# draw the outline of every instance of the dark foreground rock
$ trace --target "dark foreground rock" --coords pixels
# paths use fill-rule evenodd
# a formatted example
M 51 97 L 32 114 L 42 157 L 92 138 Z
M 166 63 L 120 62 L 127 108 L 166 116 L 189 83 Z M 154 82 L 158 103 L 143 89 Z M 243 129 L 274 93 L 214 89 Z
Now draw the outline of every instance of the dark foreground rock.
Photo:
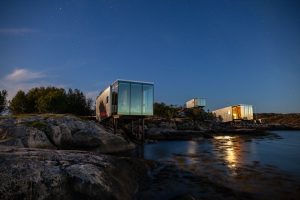
M 102 153 L 108 153 L 122 151 L 134 148 L 134 144 L 126 140 L 121 135 L 115 135 L 96 122 L 83 120 L 73 116 L 63 115 L 28 115 L 28 116 L 16 118 L 8 118 L 0 119 L 0 145 L 33 148 L 58 149 L 86 149 Z
M 24 148 L 16 148 L 0 146 L 0 199 L 120 199 L 124 200 L 133 198 L 138 190 L 140 179 L 146 174 L 148 166 L 142 161 L 136 159 L 124 158 L 120 158 L 104 155 L 96 155 L 92 153 L 81 151 L 57 150 L 32 149 Z

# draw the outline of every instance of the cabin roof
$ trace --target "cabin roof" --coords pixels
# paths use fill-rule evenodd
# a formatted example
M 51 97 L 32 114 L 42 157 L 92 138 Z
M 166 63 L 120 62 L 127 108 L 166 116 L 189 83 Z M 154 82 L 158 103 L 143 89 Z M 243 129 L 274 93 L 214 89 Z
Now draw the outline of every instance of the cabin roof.
M 137 83 L 148 84 L 152 84 L 152 85 L 155 83 L 151 82 L 142 81 L 130 80 L 122 79 L 118 79 L 111 84 L 113 85 L 115 83 L 121 81 L 119 82 L 124 82 Z
M 226 108 L 236 106 L 254 106 L 250 104 L 234 104 L 236 105 L 232 105 L 220 108 L 213 110 L 212 112 L 220 110 Z
M 186 103 L 193 100 L 197 99 L 202 100 L 206 100 L 208 98 L 204 97 L 197 97 L 193 98 L 186 100 Z
M 122 79 L 118 79 L 116 80 L 111 84 L 100 92 L 96 98 L 96 99 L 109 87 L 110 87 L 117 82 L 123 82 L 138 83 L 147 84 L 154 85 L 154 82 L 148 82 L 142 81 L 130 80 Z

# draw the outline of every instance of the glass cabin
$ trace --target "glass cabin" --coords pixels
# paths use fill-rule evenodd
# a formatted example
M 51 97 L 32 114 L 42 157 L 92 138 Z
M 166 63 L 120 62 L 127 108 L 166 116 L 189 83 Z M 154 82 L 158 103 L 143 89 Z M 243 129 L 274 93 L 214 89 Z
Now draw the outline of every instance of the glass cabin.
M 206 100 L 202 98 L 194 98 L 186 102 L 186 108 L 191 108 L 202 107 L 202 108 L 206 106 Z
M 149 115 L 153 115 L 154 90 L 154 85 L 151 83 L 139 82 L 131 81 L 117 80 L 112 86 L 111 90 L 112 100 L 112 114 L 119 115 L 133 115 L 138 116 L 142 115 L 145 116 Z

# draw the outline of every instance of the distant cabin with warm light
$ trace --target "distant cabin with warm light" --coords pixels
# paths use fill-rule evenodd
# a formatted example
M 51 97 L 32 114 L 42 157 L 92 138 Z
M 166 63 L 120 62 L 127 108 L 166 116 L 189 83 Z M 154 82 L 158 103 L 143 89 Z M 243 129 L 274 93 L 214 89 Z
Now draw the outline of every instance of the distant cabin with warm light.
M 191 108 L 202 107 L 202 108 L 206 106 L 206 100 L 202 98 L 194 98 L 186 102 L 186 108 Z
M 97 120 L 101 121 L 107 118 L 114 116 L 149 116 L 153 115 L 154 90 L 154 84 L 145 82 L 137 81 L 117 80 L 100 93 L 96 100 L 96 116 Z
M 229 122 L 237 120 L 253 120 L 253 107 L 252 105 L 240 104 L 238 105 L 230 106 L 216 110 L 215 110 L 211 112 L 215 114 L 215 116 L 222 119 L 222 122 Z

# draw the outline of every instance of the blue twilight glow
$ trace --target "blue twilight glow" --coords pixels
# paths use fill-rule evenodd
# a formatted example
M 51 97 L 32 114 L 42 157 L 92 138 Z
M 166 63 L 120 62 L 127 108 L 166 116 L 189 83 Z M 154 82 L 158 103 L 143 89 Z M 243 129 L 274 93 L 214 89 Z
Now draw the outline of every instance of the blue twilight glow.
M 2 0 L 0 4 L 0 89 L 8 89 L 10 97 L 19 89 L 27 90 L 32 87 L 44 85 L 78 88 L 95 98 L 100 91 L 117 79 L 141 80 L 155 82 L 155 101 L 161 101 L 171 104 L 183 105 L 187 100 L 197 97 L 206 98 L 207 108 L 212 110 L 229 105 L 244 104 L 254 105 L 254 112 L 300 112 L 300 0 L 243 0 L 201 0 L 197 1 L 149 0 L 132 0 L 128 1 L 102 0 L 95 1 L 73 0 L 26 1 Z

